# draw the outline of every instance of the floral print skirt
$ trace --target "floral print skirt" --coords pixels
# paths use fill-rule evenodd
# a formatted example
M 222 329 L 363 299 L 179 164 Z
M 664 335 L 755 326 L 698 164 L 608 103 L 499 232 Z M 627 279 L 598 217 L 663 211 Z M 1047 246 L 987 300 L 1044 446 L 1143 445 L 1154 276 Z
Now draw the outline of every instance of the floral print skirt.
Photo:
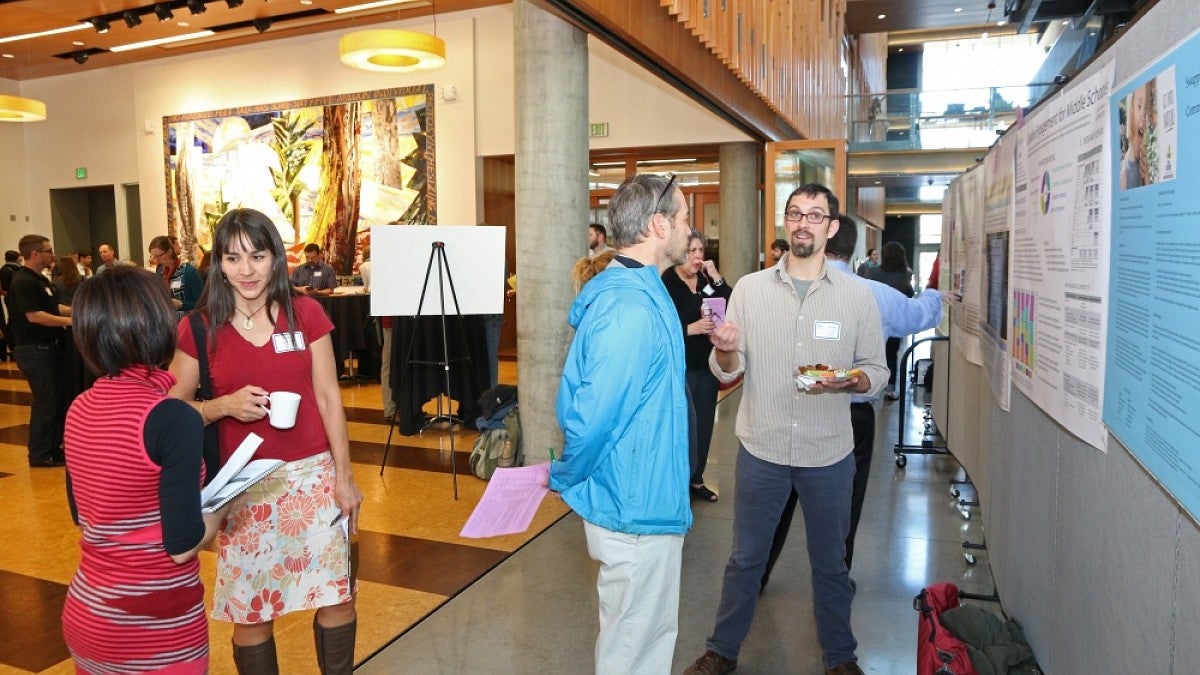
M 331 454 L 326 452 L 308 458 L 288 463 L 248 490 L 235 501 L 222 525 L 218 538 L 218 559 L 212 618 L 242 624 L 264 623 L 291 612 L 341 604 L 351 600 L 349 543 L 341 524 L 330 525 L 340 512 L 334 497 L 335 472 Z

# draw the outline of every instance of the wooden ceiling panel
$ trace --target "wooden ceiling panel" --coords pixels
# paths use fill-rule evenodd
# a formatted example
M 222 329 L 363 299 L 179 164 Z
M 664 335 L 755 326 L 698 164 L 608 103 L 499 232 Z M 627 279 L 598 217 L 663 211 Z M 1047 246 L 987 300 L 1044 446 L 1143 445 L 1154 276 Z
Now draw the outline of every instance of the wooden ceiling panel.
M 852 35 L 883 32 L 920 31 L 968 26 L 994 25 L 1003 18 L 1003 0 L 998 0 L 994 9 L 988 9 L 988 0 L 848 0 L 846 20 L 847 32 Z M 880 20 L 879 15 L 886 16 Z
M 369 0 L 245 0 L 239 7 L 229 8 L 227 0 L 204 0 L 205 12 L 193 15 L 182 0 L 59 0 L 0 0 L 0 79 L 27 80 L 143 61 L 163 57 L 334 30 L 344 30 L 382 22 L 414 18 L 431 14 L 430 0 L 424 0 L 337 15 L 333 10 L 363 4 Z M 176 43 L 169 48 L 152 47 L 117 53 L 108 51 L 114 46 L 186 34 L 204 30 L 216 30 L 218 35 L 194 42 Z M 506 3 L 508 0 L 437 0 L 436 9 L 441 14 Z M 109 17 L 109 32 L 102 34 L 84 22 L 99 15 Z M 154 13 L 155 4 L 169 5 L 174 17 L 161 22 Z M 128 9 L 138 13 L 142 22 L 130 28 L 119 16 Z M 79 29 L 38 37 L 13 39 L 27 34 L 73 27 Z M 260 32 L 250 22 L 268 19 L 270 26 Z M 89 52 L 87 59 L 70 57 L 78 52 Z

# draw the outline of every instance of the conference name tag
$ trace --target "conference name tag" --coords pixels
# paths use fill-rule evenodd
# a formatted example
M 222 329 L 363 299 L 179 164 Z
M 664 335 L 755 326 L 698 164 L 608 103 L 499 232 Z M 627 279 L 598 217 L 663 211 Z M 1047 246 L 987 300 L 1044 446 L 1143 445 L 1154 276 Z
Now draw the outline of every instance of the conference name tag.
M 813 339 L 822 340 L 840 340 L 840 322 L 832 321 L 816 321 L 813 325 Z
M 303 334 L 299 332 L 294 332 L 290 333 L 276 333 L 272 335 L 274 347 L 276 353 L 285 353 L 305 349 L 305 344 Z

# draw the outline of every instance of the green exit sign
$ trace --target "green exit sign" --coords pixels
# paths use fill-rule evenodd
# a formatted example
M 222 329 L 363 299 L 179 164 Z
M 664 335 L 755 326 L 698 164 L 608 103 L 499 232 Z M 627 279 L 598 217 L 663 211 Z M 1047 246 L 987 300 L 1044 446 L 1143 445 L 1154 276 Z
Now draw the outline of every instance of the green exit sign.
M 590 137 L 606 137 L 608 134 L 608 123 L 590 123 Z
M 87 178 L 87 171 L 86 167 L 80 167 L 75 169 L 75 174 L 77 180 L 82 180 Z

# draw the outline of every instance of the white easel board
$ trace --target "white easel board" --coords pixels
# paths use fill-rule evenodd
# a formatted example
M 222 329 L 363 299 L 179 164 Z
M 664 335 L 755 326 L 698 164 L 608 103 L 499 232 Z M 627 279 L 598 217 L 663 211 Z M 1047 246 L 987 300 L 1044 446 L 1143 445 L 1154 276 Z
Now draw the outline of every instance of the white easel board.
M 380 225 L 371 228 L 372 277 L 371 292 L 371 315 L 376 316 L 417 316 L 423 288 L 427 288 L 419 314 L 423 316 L 439 316 L 442 310 L 439 282 L 439 255 L 430 262 L 434 242 L 444 243 L 445 258 L 442 279 L 446 298 L 445 311 L 448 316 L 455 313 L 454 297 L 458 297 L 458 311 L 463 315 L 502 314 L 505 288 L 505 249 L 506 229 L 501 226 L 458 226 Z M 451 279 L 454 291 L 451 295 Z

